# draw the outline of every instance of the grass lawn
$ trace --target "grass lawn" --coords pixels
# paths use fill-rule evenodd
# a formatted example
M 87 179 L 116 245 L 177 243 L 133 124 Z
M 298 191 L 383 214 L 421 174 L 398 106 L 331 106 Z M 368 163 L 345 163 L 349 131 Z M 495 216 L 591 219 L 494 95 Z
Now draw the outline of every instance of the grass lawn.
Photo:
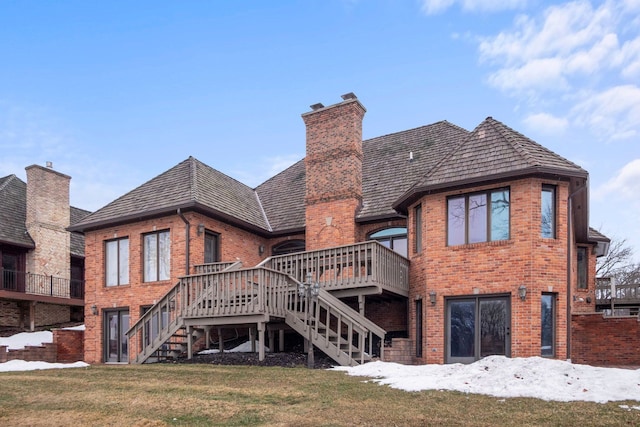
M 562 403 L 520 398 L 506 399 L 453 392 L 429 391 L 414 393 L 399 391 L 338 372 L 289 368 L 169 364 L 151 365 L 94 366 L 88 368 L 0 373 L 0 426 L 83 426 L 88 425 L 165 426 L 220 425 L 243 426 L 412 426 L 420 425 L 519 426 L 543 425 L 562 426 L 640 426 L 640 411 L 619 409 L 618 404 L 638 405 L 633 401 L 602 404 L 580 402 Z

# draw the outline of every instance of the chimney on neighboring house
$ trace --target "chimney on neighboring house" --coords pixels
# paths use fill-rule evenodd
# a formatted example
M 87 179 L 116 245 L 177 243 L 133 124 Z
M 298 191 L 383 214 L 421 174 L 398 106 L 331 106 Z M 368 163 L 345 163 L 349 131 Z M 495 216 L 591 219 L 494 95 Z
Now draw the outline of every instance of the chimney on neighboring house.
M 65 230 L 70 224 L 70 212 L 69 191 L 70 177 L 54 170 L 51 163 L 47 161 L 47 167 L 36 165 L 26 167 L 27 179 L 27 198 L 26 227 L 29 234 L 35 243 L 35 250 L 29 253 L 27 257 L 27 272 L 70 279 L 70 234 Z
M 311 106 L 312 110 L 302 115 L 306 128 L 306 194 L 305 198 L 306 226 L 306 249 L 310 250 L 355 243 L 357 239 L 355 215 L 362 202 L 362 121 L 366 110 L 353 93 L 342 95 L 343 101 L 337 104 L 326 107 L 320 103 Z

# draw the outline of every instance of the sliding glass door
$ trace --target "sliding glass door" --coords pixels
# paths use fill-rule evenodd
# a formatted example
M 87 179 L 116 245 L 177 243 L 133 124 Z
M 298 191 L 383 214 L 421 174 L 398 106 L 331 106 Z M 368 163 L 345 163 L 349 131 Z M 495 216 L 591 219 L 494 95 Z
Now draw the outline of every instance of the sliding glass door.
M 510 300 L 508 296 L 502 297 L 475 297 L 447 300 L 447 347 L 446 351 L 447 363 L 470 363 L 483 357 L 491 355 L 510 355 Z

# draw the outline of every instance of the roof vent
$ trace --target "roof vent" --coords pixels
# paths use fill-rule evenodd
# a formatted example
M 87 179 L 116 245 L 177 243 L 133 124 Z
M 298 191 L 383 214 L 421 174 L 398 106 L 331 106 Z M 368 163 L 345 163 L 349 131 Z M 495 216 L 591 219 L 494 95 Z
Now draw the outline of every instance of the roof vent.
M 322 103 L 317 103 L 310 106 L 310 108 L 314 111 L 318 110 L 325 107 L 324 106 Z
M 347 100 L 353 99 L 357 99 L 356 95 L 352 92 L 349 92 L 349 93 L 342 95 L 341 96 L 342 99 L 346 101 Z
M 50 161 L 46 161 L 46 167 L 49 168 L 53 168 L 53 163 Z

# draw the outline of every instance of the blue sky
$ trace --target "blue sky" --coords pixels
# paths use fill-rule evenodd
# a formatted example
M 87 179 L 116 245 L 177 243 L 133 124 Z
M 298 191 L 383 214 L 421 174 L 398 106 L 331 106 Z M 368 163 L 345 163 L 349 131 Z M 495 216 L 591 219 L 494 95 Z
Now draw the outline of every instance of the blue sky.
M 365 139 L 445 120 L 471 130 L 490 115 L 590 171 L 591 225 L 616 239 L 626 238 L 640 259 L 640 0 L 551 2 L 528 0 L 320 0 L 269 2 L 259 1 L 108 2 L 0 0 L 0 176 L 15 174 L 25 180 L 25 166 L 52 161 L 55 169 L 72 176 L 71 204 L 93 211 L 191 156 L 253 187 L 304 156 L 305 131 L 301 117 L 316 101 L 328 105 L 340 101 L 340 94 L 354 91 L 368 111 L 362 127 Z

